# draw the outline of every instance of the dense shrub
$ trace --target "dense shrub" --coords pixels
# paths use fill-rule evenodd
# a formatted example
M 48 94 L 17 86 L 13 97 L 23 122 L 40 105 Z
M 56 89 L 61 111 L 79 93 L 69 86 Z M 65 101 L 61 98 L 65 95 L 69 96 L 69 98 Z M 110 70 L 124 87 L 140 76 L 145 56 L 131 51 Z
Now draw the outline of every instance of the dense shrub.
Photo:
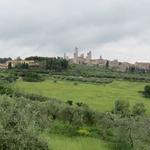
M 15 69 L 29 69 L 29 65 L 26 63 L 20 63 L 15 65 Z
M 29 82 L 39 82 L 44 80 L 43 77 L 36 73 L 30 72 L 31 73 L 26 73 L 24 77 L 23 75 L 23 80 Z
M 17 76 L 12 73 L 13 74 L 0 75 L 0 81 L 2 82 L 3 81 L 4 82 L 11 83 L 17 80 L 19 78 Z
M 134 105 L 132 110 L 132 114 L 136 116 L 137 115 L 141 115 L 141 116 L 145 115 L 146 110 L 144 104 L 142 103 L 138 103 Z
M 34 94 L 24 93 L 16 91 L 15 90 L 14 95 L 17 97 L 23 97 L 29 99 L 33 101 L 42 101 L 40 102 L 44 101 L 47 101 L 49 99 L 46 97 Z
M 113 111 L 115 114 L 119 114 L 123 116 L 125 116 L 129 115 L 130 112 L 129 107 L 129 103 L 125 101 L 122 101 L 118 100 L 115 102 L 115 106 Z
M 33 132 L 21 131 L 23 132 L 18 134 L 17 131 L 8 131 L 4 129 L 1 129 L 0 132 L 0 149 L 5 150 L 21 150 L 26 149 L 30 150 L 28 149 L 35 150 L 48 150 L 48 148 L 47 143 L 46 143 L 42 140 L 37 137 L 33 134 L 31 133 Z
M 14 91 L 10 88 L 6 86 L 0 85 L 0 95 L 7 95 L 12 96 Z
M 144 89 L 144 90 L 143 94 L 147 97 L 150 97 L 150 85 L 146 85 Z
M 5 149 L 18 150 L 28 149 L 37 150 L 48 150 L 48 146 L 46 142 L 39 138 L 39 136 L 35 130 L 34 125 L 34 121 L 36 121 L 30 118 L 33 118 L 34 113 L 31 113 L 31 111 L 29 105 L 30 102 L 26 99 L 20 98 L 22 99 L 11 98 L 11 99 L 5 96 L 6 97 L 0 97 L 0 149 L 5 150 Z

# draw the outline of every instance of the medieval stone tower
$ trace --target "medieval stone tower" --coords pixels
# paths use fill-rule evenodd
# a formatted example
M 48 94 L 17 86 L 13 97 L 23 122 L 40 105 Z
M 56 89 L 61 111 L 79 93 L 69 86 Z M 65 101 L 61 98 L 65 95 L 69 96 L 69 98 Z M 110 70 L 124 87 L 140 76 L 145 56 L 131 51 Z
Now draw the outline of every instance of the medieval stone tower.
M 78 49 L 79 48 L 75 47 L 74 57 L 73 61 L 74 59 L 74 63 L 77 63 L 78 53 Z
M 90 50 L 87 54 L 86 59 L 86 63 L 89 64 L 90 64 L 90 62 L 92 59 L 92 52 Z

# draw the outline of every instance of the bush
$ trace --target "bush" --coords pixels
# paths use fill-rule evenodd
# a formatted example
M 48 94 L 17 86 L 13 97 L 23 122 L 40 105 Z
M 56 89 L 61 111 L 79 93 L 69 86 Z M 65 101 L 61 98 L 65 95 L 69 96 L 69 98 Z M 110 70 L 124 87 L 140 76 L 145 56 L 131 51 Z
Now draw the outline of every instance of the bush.
M 36 150 L 48 150 L 48 146 L 47 143 L 46 143 L 42 140 L 37 137 L 31 132 L 21 131 L 23 132 L 18 134 L 16 131 L 8 131 L 4 129 L 2 130 L 1 128 L 0 133 L 0 149 L 5 150 L 21 150 L 25 149 Z
M 129 107 L 129 103 L 125 101 L 123 101 L 117 100 L 115 103 L 115 107 L 113 111 L 115 114 L 121 114 L 119 115 L 125 116 L 129 115 L 130 112 Z
M 134 105 L 132 110 L 132 114 L 136 116 L 136 115 L 140 115 L 143 116 L 144 115 L 146 111 L 145 107 L 143 103 L 138 103 Z
M 72 106 L 73 105 L 73 101 L 69 100 L 68 99 L 67 104 L 68 104 Z
M 54 80 L 54 83 L 57 83 L 57 80 Z
M 46 142 L 39 138 L 39 136 L 35 131 L 33 120 L 33 114 L 35 113 L 31 113 L 31 110 L 29 106 L 29 101 L 26 99 L 21 98 L 19 99 L 13 98 L 9 98 L 5 96 L 6 97 L 0 97 L 0 149 L 5 150 L 21 150 L 26 149 L 31 150 L 29 149 L 36 150 L 48 150 L 48 146 Z
M 0 88 L 0 95 L 5 95 L 3 94 L 11 96 L 13 95 L 13 90 L 11 88 L 4 86 L 1 85 Z
M 46 101 L 49 99 L 46 97 L 34 94 L 24 93 L 15 91 L 14 94 L 14 96 L 19 97 L 23 97 L 29 99 L 33 101 L 38 101 L 43 102 L 41 101 Z
M 26 73 L 24 77 L 23 75 L 23 80 L 29 82 L 39 82 L 44 80 L 39 74 L 35 73 Z
M 144 89 L 144 90 L 143 94 L 147 97 L 150 97 L 150 85 L 146 85 Z
M 78 85 L 77 81 L 76 83 L 75 81 L 74 85 Z

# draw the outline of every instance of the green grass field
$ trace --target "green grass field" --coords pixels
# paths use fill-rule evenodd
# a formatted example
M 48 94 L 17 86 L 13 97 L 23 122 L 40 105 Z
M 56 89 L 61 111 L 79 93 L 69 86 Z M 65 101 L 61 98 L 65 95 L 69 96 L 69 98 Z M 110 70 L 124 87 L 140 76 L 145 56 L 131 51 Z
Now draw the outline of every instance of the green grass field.
M 50 148 L 52 148 L 54 150 L 110 150 L 111 148 L 108 143 L 105 143 L 105 141 L 101 141 L 101 140 L 95 138 L 85 137 L 68 137 L 61 135 L 49 135 L 51 136 L 44 134 L 43 133 L 42 138 L 44 138 L 48 143 Z
M 14 87 L 18 90 L 25 92 L 34 93 L 41 95 L 55 98 L 66 101 L 68 100 L 72 100 L 75 102 L 83 102 L 87 104 L 92 108 L 99 111 L 107 111 L 111 110 L 116 100 L 123 100 L 127 101 L 132 105 L 140 102 L 144 103 L 149 113 L 150 111 L 150 99 L 145 98 L 139 91 L 143 91 L 144 87 L 146 83 L 139 82 L 119 81 L 114 81 L 113 83 L 109 84 L 100 84 L 94 85 L 96 84 L 79 83 L 78 85 L 74 85 L 74 82 L 66 81 L 59 81 L 55 83 L 51 80 L 45 80 L 47 81 L 34 83 L 29 82 L 17 81 Z

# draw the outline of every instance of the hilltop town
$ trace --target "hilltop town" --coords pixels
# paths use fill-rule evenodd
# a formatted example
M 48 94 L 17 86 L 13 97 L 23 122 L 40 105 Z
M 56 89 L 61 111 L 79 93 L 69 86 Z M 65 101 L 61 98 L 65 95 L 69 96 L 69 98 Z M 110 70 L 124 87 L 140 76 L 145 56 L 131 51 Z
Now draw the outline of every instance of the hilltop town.
M 116 59 L 114 60 L 103 59 L 101 55 L 98 59 L 93 59 L 92 57 L 92 53 L 90 50 L 85 57 L 84 53 L 79 54 L 79 50 L 76 46 L 73 54 L 73 58 L 69 58 L 65 53 L 64 55 L 64 59 L 68 61 L 69 61 L 70 64 L 79 64 L 93 66 L 104 67 L 108 67 L 106 68 L 112 69 L 123 72 L 128 71 L 135 71 L 146 72 L 150 72 L 150 63 L 142 62 L 137 62 L 133 64 L 128 62 L 121 62 Z M 11 66 L 13 69 L 16 65 L 21 64 L 26 64 L 30 67 L 36 68 L 40 66 L 39 62 L 37 62 L 34 60 L 29 60 L 18 58 L 13 60 L 11 59 L 5 60 L 5 61 L 0 63 L 0 69 L 8 69 L 11 64 Z
M 128 62 L 121 62 L 116 59 L 112 61 L 111 60 L 103 59 L 101 55 L 100 58 L 96 59 L 93 59 L 92 57 L 92 53 L 90 50 L 85 57 L 83 53 L 81 54 L 79 54 L 79 50 L 76 46 L 73 54 L 73 58 L 69 58 L 65 53 L 64 55 L 64 59 L 68 60 L 70 63 L 79 64 L 92 65 L 96 65 L 102 67 L 107 67 L 111 69 L 113 69 L 124 72 L 128 70 L 136 70 L 140 71 L 149 72 L 150 70 L 150 63 L 142 62 L 137 62 L 133 64 Z

